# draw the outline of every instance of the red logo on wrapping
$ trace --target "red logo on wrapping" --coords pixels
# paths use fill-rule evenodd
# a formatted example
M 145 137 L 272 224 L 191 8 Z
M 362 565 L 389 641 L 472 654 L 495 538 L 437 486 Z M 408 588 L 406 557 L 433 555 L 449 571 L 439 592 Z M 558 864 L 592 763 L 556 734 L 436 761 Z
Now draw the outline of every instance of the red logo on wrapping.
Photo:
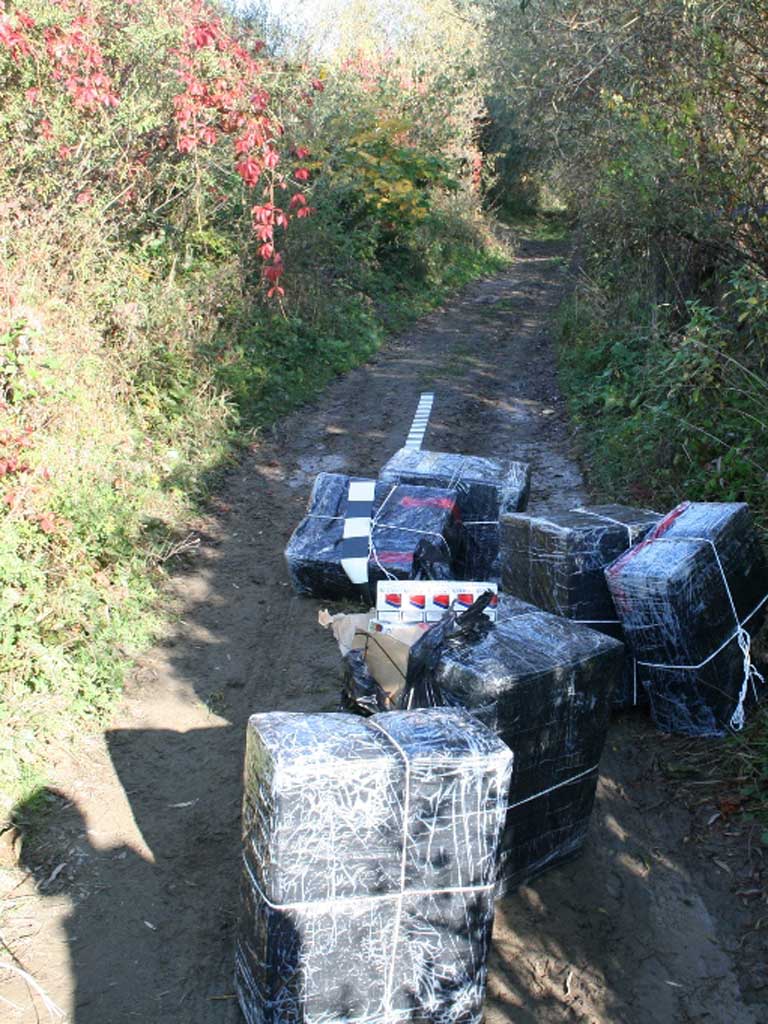
M 400 504 L 402 508 L 424 508 L 429 507 L 447 510 L 454 510 L 456 506 L 455 501 L 448 497 L 428 497 L 424 498 L 407 495 L 401 499 Z
M 456 599 L 459 605 L 463 607 L 469 607 L 473 604 L 476 599 L 474 595 L 466 593 L 461 593 L 463 594 L 458 594 Z
M 438 594 L 433 596 L 433 604 L 438 607 L 444 609 L 448 609 L 450 606 L 450 598 L 448 594 Z
M 401 603 L 402 598 L 400 594 L 387 594 L 385 598 L 386 604 L 392 607 L 400 609 Z
M 410 604 L 415 607 L 422 610 L 425 608 L 426 603 L 426 599 L 424 595 L 412 595 L 410 598 Z

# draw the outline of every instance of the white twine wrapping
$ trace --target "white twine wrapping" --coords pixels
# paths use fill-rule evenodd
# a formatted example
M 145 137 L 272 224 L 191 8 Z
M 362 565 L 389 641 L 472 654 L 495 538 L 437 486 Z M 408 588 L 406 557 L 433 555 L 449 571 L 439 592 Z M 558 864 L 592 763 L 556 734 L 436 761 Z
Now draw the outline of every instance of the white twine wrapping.
M 390 530 L 398 532 L 411 533 L 424 537 L 433 537 L 438 539 L 444 546 L 449 556 L 451 555 L 450 546 L 443 535 L 434 531 L 410 528 L 395 524 L 380 523 L 379 520 L 387 503 L 399 485 L 395 484 L 390 489 L 370 522 L 369 547 L 369 561 L 372 559 L 388 580 L 394 581 L 398 578 L 381 564 L 374 542 L 374 530 Z M 345 521 L 345 516 L 338 515 L 334 516 L 307 513 L 306 518 L 313 518 L 331 521 Z
M 628 549 L 634 545 L 634 539 L 631 526 L 616 519 L 583 507 L 578 507 L 571 510 L 626 529 L 627 535 Z M 631 655 L 633 671 L 633 706 L 637 706 L 638 698 L 637 659 Z M 617 618 L 610 620 L 572 620 L 578 623 L 588 625 L 622 625 L 621 620 Z M 650 514 L 658 514 L 654 512 Z
M 392 1000 L 395 984 L 396 958 L 401 929 L 403 901 L 406 895 L 416 897 L 479 893 L 492 893 L 496 887 L 496 881 L 486 885 L 446 887 L 435 889 L 406 889 L 407 859 L 408 848 L 411 781 L 411 765 L 407 754 L 392 736 L 377 723 L 369 719 L 367 724 L 382 734 L 402 759 L 405 770 L 403 808 L 403 822 L 399 887 L 397 892 L 326 898 L 322 900 L 275 903 L 266 896 L 252 870 L 244 851 L 242 856 L 243 864 L 251 884 L 265 905 L 276 911 L 300 911 L 308 907 L 315 909 L 331 909 L 343 904 L 362 902 L 396 902 L 395 924 L 390 961 L 386 976 L 384 1000 L 385 1019 L 393 1021 L 400 1018 L 392 1010 Z M 501 792 L 497 800 L 497 829 L 500 834 L 507 808 Z
M 65 1012 L 54 1003 L 41 986 L 30 974 L 14 964 L 9 962 L 0 962 L 0 970 L 6 970 L 21 977 L 28 987 L 38 995 L 52 1020 L 61 1019 L 65 1018 Z
M 585 770 L 542 791 L 517 802 L 507 807 L 507 811 L 510 811 L 547 795 L 566 786 L 576 782 L 599 770 L 599 763 Z
M 672 665 L 637 660 L 637 664 L 649 668 L 665 671 L 698 671 L 712 661 L 731 643 L 736 640 L 743 656 L 744 675 L 739 697 L 729 722 L 733 731 L 741 731 L 745 723 L 744 705 L 750 684 L 757 699 L 756 683 L 765 684 L 765 679 L 753 663 L 751 656 L 751 636 L 744 626 L 760 609 L 768 600 L 767 593 L 744 619 L 740 620 L 729 584 L 715 542 L 708 538 L 702 537 L 678 536 L 680 537 L 653 537 L 649 543 L 674 543 L 682 541 L 705 543 L 711 547 L 721 577 L 724 589 L 736 623 L 736 629 L 714 652 L 697 664 L 689 665 Z

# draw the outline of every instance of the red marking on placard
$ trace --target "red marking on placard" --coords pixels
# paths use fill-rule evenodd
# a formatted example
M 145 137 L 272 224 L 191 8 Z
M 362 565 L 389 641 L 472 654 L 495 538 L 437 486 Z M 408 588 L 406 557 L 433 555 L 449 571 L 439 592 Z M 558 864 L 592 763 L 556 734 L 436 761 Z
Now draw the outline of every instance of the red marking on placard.
M 399 594 L 387 594 L 385 597 L 386 604 L 392 607 L 400 609 L 401 605 L 402 596 Z
M 434 605 L 441 608 L 446 609 L 450 608 L 450 596 L 447 594 L 438 594 L 433 596 L 432 600 Z
M 412 595 L 410 598 L 410 604 L 415 607 L 424 610 L 426 603 L 426 599 L 424 595 Z
M 466 593 L 458 594 L 456 599 L 458 603 L 464 607 L 469 607 L 473 604 L 476 599 L 474 595 Z

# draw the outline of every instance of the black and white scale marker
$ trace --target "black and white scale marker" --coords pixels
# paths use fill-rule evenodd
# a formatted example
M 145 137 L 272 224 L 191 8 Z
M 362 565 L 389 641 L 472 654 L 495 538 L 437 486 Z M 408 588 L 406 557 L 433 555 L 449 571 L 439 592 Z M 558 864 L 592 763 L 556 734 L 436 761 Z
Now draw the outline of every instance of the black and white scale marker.
M 417 408 L 404 448 L 415 450 L 419 450 L 422 446 L 425 434 L 429 421 L 434 401 L 434 393 L 422 393 Z
M 368 564 L 370 553 L 371 527 L 376 481 L 370 480 L 350 480 L 344 523 L 341 557 L 341 566 L 353 584 L 368 586 Z M 414 450 L 421 448 L 430 417 L 434 401 L 434 393 L 422 393 L 417 408 L 406 442 L 405 447 Z
M 350 480 L 348 498 L 344 524 L 341 558 L 341 565 L 350 580 L 355 584 L 368 585 L 368 563 L 370 551 L 371 521 L 375 494 L 376 480 Z

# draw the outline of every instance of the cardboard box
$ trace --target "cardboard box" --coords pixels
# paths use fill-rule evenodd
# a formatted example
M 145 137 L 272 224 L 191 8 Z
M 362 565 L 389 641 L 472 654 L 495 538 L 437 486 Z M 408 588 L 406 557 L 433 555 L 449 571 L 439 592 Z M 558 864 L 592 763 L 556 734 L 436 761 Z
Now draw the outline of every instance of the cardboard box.
M 408 659 L 411 647 L 432 624 L 425 623 L 391 624 L 377 622 L 373 608 L 369 613 L 352 615 L 346 614 L 330 615 L 327 610 L 322 610 L 318 616 L 319 624 L 332 632 L 343 656 L 354 650 L 363 650 L 366 665 L 372 676 L 385 692 L 393 709 L 399 706 L 399 698 L 405 683 Z
M 483 594 L 490 590 L 494 595 L 498 595 L 498 586 L 494 583 L 483 581 L 407 581 L 387 580 L 377 582 L 377 601 L 375 615 L 378 622 L 387 623 L 438 622 L 448 610 L 454 608 L 467 609 Z M 498 600 L 496 597 L 485 611 L 492 621 L 496 620 Z

